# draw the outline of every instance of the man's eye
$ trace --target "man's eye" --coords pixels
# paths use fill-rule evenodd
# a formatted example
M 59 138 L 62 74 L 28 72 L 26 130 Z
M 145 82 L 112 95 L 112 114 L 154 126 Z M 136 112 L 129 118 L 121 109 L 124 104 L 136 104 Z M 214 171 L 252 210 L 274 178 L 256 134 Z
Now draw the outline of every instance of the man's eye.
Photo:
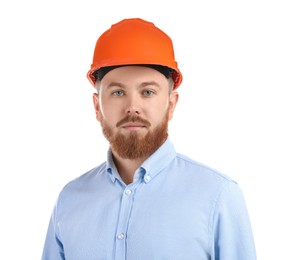
M 124 94 L 124 92 L 119 90 L 116 91 L 112 93 L 114 94 L 112 95 L 117 96 L 123 96 Z
M 145 96 L 150 96 L 154 94 L 155 93 L 151 90 L 146 90 L 143 92 Z

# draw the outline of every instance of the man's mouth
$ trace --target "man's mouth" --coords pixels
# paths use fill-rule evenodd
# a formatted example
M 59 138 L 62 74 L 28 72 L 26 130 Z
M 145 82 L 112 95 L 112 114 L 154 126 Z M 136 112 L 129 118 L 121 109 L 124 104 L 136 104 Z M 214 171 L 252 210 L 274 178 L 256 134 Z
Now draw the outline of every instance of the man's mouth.
M 131 122 L 129 123 L 124 124 L 120 127 L 123 127 L 121 128 L 129 131 L 136 131 L 147 127 L 143 124 L 139 123 L 134 122 L 136 123 Z
M 136 123 L 130 122 L 131 123 L 127 123 L 121 126 L 123 128 L 140 127 L 145 127 L 145 125 L 140 123 Z

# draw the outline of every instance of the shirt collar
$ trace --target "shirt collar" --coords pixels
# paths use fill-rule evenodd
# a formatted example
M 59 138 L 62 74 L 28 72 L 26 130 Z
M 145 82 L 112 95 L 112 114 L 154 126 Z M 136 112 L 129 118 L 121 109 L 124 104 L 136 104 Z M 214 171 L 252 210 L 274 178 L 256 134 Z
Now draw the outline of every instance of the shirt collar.
M 120 179 L 120 176 L 119 176 L 115 165 L 113 161 L 111 150 L 109 147 L 107 154 L 106 168 L 107 172 L 109 175 L 113 183 L 116 179 Z
M 174 147 L 172 143 L 168 137 L 164 143 L 148 158 L 144 161 L 138 170 L 139 172 L 143 174 L 143 182 L 148 183 L 156 176 L 175 158 L 176 154 L 175 148 Z M 120 179 L 120 175 L 119 177 L 117 170 L 113 161 L 111 150 L 109 148 L 107 155 L 106 169 L 109 174 L 111 179 L 113 182 L 117 179 Z
M 141 166 L 145 171 L 144 180 L 145 184 L 149 182 L 156 176 L 167 166 L 168 166 L 171 161 L 175 158 L 176 154 L 175 148 L 168 137 L 164 143 L 146 160 L 145 160 Z

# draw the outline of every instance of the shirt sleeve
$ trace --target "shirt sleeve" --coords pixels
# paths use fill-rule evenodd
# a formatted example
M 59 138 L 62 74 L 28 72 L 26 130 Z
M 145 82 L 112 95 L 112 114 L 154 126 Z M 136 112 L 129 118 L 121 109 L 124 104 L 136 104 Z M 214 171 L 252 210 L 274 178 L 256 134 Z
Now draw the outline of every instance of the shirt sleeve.
M 256 260 L 256 253 L 252 231 L 247 209 L 243 194 L 238 184 L 230 180 L 224 187 L 215 204 L 213 213 L 211 216 L 211 224 L 210 233 L 212 260 Z
M 56 218 L 57 214 L 57 204 L 56 204 L 51 215 L 51 216 L 47 232 L 44 246 L 41 260 L 65 260 L 64 252 L 62 243 L 61 242 L 60 237 L 58 233 L 57 222 Z

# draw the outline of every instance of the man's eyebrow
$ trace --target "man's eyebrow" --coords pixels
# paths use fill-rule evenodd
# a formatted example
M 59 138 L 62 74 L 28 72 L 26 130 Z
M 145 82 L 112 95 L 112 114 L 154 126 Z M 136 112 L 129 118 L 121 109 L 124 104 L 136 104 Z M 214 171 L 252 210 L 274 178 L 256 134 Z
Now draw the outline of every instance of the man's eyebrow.
M 144 82 L 140 84 L 140 87 L 145 87 L 150 86 L 148 85 L 154 86 L 158 88 L 161 88 L 160 84 L 159 84 L 155 81 L 150 81 L 148 82 Z
M 159 84 L 155 81 L 146 81 L 148 82 L 143 82 L 138 86 L 141 88 L 149 86 L 154 86 L 158 88 L 161 88 L 160 84 Z M 126 85 L 122 83 L 118 82 L 112 82 L 105 86 L 108 88 L 115 87 L 126 88 Z
M 125 88 L 126 86 L 124 84 L 116 82 L 111 82 L 110 84 L 106 85 L 107 88 L 114 87 L 118 87 Z

